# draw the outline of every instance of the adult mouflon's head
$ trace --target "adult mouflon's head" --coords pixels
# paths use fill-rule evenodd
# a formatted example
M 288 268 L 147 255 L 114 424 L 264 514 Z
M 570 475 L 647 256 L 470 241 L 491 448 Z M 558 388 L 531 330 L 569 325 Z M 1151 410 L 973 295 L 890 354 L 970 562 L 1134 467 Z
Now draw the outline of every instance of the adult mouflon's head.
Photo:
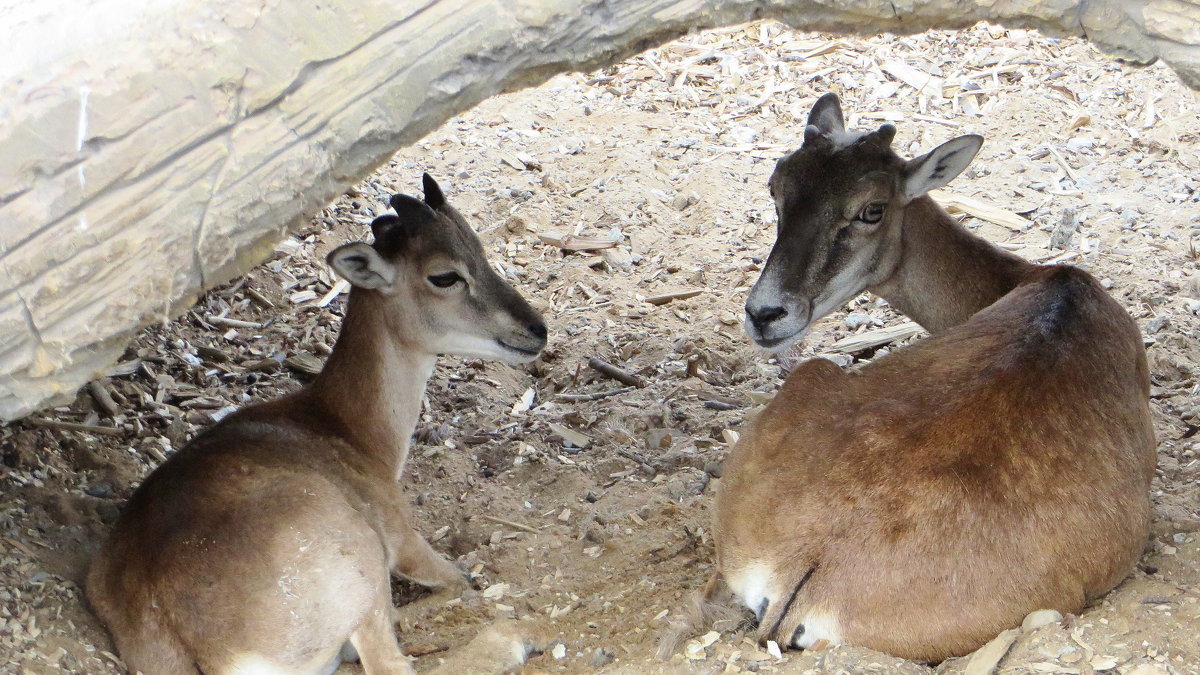
M 915 159 L 905 161 L 890 148 L 896 129 L 888 123 L 871 132 L 846 131 L 838 97 L 830 92 L 819 98 L 809 115 L 801 148 L 779 160 L 768 184 L 777 210 L 777 240 L 746 304 L 745 328 L 761 347 L 780 351 L 802 338 L 810 324 L 837 309 L 868 288 L 891 276 L 901 255 L 901 232 L 907 204 L 944 185 L 965 169 L 980 148 L 983 138 L 976 135 L 960 136 Z
M 375 243 L 354 242 L 332 251 L 327 258 L 331 266 L 359 292 L 371 292 L 386 303 L 386 312 L 409 347 L 427 352 L 525 362 L 534 359 L 546 344 L 547 333 L 544 321 L 525 299 L 493 269 L 476 234 L 459 213 L 447 203 L 439 185 L 427 173 L 423 176 L 424 200 L 405 195 L 395 195 L 389 200 L 395 213 L 378 216 L 372 224 Z

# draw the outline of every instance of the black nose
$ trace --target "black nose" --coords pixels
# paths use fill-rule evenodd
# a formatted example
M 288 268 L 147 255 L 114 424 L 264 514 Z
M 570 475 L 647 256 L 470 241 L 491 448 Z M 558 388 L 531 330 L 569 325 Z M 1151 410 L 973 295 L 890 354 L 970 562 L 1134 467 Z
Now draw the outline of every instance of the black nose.
M 536 337 L 543 340 L 547 339 L 547 328 L 544 322 L 538 320 L 537 322 L 530 324 L 527 328 L 530 333 Z
M 747 305 L 745 310 L 753 325 L 762 333 L 768 324 L 787 315 L 787 310 L 779 306 L 775 306 L 756 308 Z

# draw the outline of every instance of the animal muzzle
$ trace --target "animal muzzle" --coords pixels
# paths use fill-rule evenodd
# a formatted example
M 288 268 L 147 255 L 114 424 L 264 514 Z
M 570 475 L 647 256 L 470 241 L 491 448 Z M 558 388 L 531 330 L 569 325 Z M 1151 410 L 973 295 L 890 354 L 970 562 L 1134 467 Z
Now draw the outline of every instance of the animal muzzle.
M 794 300 L 762 298 L 756 298 L 753 292 L 745 307 L 745 327 L 748 334 L 759 346 L 768 349 L 783 349 L 802 337 L 810 322 L 812 303 L 806 299 Z
M 497 342 L 507 349 L 530 358 L 536 357 L 546 346 L 548 333 L 545 323 L 538 316 L 529 320 L 527 324 L 522 326 L 516 326 L 502 337 L 496 338 Z

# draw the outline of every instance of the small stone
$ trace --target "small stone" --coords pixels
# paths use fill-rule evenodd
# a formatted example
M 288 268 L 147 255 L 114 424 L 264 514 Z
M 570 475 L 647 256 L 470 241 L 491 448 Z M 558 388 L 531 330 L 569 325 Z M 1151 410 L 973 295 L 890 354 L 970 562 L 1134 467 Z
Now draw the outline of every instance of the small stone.
M 778 659 L 782 659 L 782 652 L 778 643 L 773 640 L 769 640 L 766 645 L 767 651 L 773 658 Z
M 1022 622 L 1021 627 L 1022 632 L 1031 632 L 1043 626 L 1053 623 L 1060 622 L 1063 618 L 1061 613 L 1052 609 L 1040 609 L 1032 612 L 1027 615 Z
M 869 314 L 858 312 L 852 312 L 845 317 L 844 322 L 847 328 L 853 330 L 863 326 L 871 325 L 875 323 L 875 321 Z
M 1096 145 L 1096 141 L 1094 138 L 1086 137 L 1075 137 L 1070 139 L 1066 143 L 1066 147 L 1073 152 L 1077 152 L 1084 149 L 1090 149 Z
M 602 648 L 596 648 L 591 654 L 588 661 L 588 666 L 595 668 L 600 668 L 611 663 L 614 659 L 614 655 L 607 650 Z
M 742 144 L 747 144 L 754 143 L 758 138 L 759 132 L 751 127 L 738 125 L 733 127 L 729 130 L 729 136 L 736 142 Z
M 721 478 L 723 474 L 723 462 L 715 461 L 707 461 L 702 469 L 710 476 L 714 478 Z
M 1159 314 L 1148 320 L 1145 325 L 1145 332 L 1148 334 L 1153 334 L 1160 331 L 1169 323 L 1171 316 L 1170 314 Z
M 497 583 L 482 591 L 482 597 L 487 599 L 498 600 L 502 599 L 505 594 L 508 590 L 510 584 L 504 583 Z
M 1072 208 L 1065 208 L 1059 221 L 1055 224 L 1050 237 L 1049 247 L 1053 249 L 1065 249 L 1069 248 L 1072 240 L 1079 227 L 1079 220 L 1076 211 Z
M 693 194 L 679 194 L 672 200 L 671 204 L 673 208 L 679 211 L 684 211 L 698 201 L 698 197 Z
M 624 271 L 633 267 L 633 258 L 630 252 L 618 246 L 618 247 L 603 249 L 600 252 L 601 257 L 612 269 Z
M 507 220 L 504 225 L 504 229 L 508 232 L 515 235 L 523 234 L 528 231 L 528 223 L 525 218 L 516 214 L 512 214 Z
M 555 644 L 551 650 L 551 654 L 555 659 L 560 660 L 566 657 L 566 645 L 560 642 Z

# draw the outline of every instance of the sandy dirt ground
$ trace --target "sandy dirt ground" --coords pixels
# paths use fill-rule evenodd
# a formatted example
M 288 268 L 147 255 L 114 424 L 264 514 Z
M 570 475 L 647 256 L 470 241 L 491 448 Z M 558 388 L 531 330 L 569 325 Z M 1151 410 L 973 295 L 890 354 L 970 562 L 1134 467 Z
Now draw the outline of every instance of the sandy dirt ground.
M 425 670 L 495 619 L 514 619 L 536 636 L 544 652 L 529 661 L 524 672 L 962 672 L 965 658 L 930 667 L 850 646 L 773 656 L 746 639 L 748 624 L 727 623 L 665 662 L 652 658 L 658 634 L 712 570 L 711 502 L 731 440 L 781 384 L 785 369 L 743 335 L 740 310 L 774 238 L 774 212 L 765 185 L 775 159 L 800 144 L 805 114 L 820 92 L 838 91 L 851 125 L 898 124 L 897 149 L 911 156 L 963 132 L 982 132 L 988 139 L 974 165 L 947 190 L 1009 212 L 964 221 L 973 231 L 1031 260 L 1078 264 L 1101 278 L 1144 331 L 1153 380 L 1152 405 L 1159 450 L 1152 533 L 1139 565 L 1117 589 L 1078 615 L 1021 635 L 997 667 L 999 673 L 1200 673 L 1200 397 L 1200 271 L 1200 118 L 1196 99 L 1163 65 L 1136 70 L 1111 61 L 1081 41 L 984 26 L 961 32 L 861 39 L 793 32 L 774 23 L 695 34 L 600 72 L 559 76 L 538 88 L 495 98 L 448 123 L 330 205 L 253 272 L 207 294 L 178 320 L 143 330 L 115 370 L 67 405 L 0 428 L 0 673 L 124 673 L 107 635 L 83 602 L 80 584 L 89 559 L 138 481 L 198 431 L 237 406 L 297 389 L 334 343 L 345 299 L 322 259 L 335 245 L 363 237 L 394 191 L 418 194 L 422 170 L 439 178 L 450 200 L 476 225 L 492 258 L 548 318 L 552 342 L 542 359 L 523 368 L 446 358 L 434 374 L 405 479 L 423 533 L 472 574 L 478 589 L 445 606 L 422 609 L 402 625 L 401 642 L 423 653 L 416 666 Z M 901 324 L 907 319 L 866 294 L 818 324 L 793 357 L 828 356 L 851 368 L 922 336 L 847 353 L 845 339 Z M 594 356 L 640 376 L 646 384 L 594 401 L 564 400 L 561 395 L 602 393 L 625 387 L 588 366 Z M 1080 227 L 1065 248 L 1050 248 L 1051 231 L 1069 208 Z M 561 234 L 616 241 L 603 251 L 564 252 Z M 398 603 L 422 593 L 397 581 Z

